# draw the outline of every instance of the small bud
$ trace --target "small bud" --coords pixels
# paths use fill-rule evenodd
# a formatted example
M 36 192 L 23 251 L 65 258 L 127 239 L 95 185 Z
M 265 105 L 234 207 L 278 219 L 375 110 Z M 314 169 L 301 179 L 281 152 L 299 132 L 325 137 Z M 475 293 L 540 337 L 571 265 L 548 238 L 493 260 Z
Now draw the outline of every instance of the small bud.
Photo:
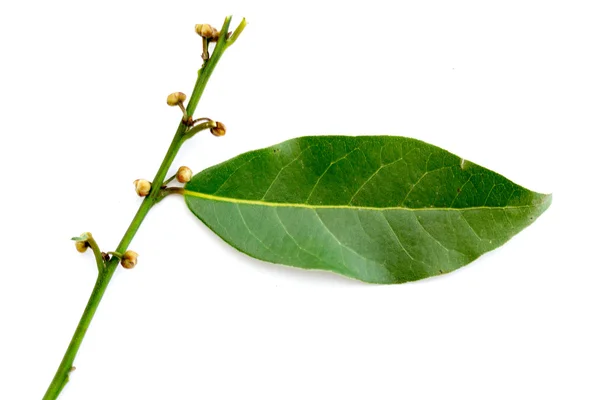
M 170 106 L 176 106 L 182 103 L 186 100 L 186 96 L 184 93 L 180 92 L 175 92 L 168 95 L 167 100 L 167 104 Z
M 136 192 L 140 197 L 144 197 L 148 195 L 150 191 L 151 187 L 151 183 L 149 181 L 142 179 L 138 179 L 133 182 L 135 187 Z
M 75 244 L 75 246 L 78 252 L 82 253 L 86 252 L 88 247 L 89 247 L 88 243 L 85 241 L 76 241 Z
M 224 124 L 220 122 L 217 121 L 216 123 L 216 127 L 212 128 L 210 130 L 213 135 L 218 137 L 223 136 L 224 136 L 226 132 L 226 128 Z
M 192 177 L 192 170 L 186 166 L 181 166 L 178 170 L 176 175 L 176 179 L 181 183 L 186 183 L 190 181 Z
M 218 31 L 210 25 L 208 24 L 196 24 L 195 29 L 196 33 L 202 37 L 209 39 L 213 38 L 214 32 L 216 31 L 218 37 Z
M 137 263 L 137 259 L 138 255 L 135 251 L 127 250 L 123 255 L 121 259 L 121 264 L 124 268 L 129 269 L 134 268 Z
M 80 240 L 82 241 L 77 241 L 75 242 L 75 246 L 78 252 L 82 253 L 86 252 L 88 247 L 89 247 L 89 243 L 85 240 Z M 92 234 L 89 232 L 85 232 L 81 234 L 79 238 L 85 239 L 89 239 L 92 238 Z

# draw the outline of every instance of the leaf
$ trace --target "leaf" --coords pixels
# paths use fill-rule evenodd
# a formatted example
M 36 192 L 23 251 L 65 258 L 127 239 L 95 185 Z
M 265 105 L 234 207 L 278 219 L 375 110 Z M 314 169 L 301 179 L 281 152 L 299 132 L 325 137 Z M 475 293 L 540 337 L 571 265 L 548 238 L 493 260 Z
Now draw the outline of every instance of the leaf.
M 271 147 L 246 153 L 196 174 L 185 187 L 184 194 L 189 209 L 227 243 L 250 256 L 266 261 L 310 269 L 324 269 L 371 283 L 398 283 L 416 280 L 452 271 L 474 260 L 484 253 L 498 247 L 531 223 L 549 207 L 552 196 L 532 192 L 491 171 L 434 146 L 415 139 L 389 136 L 316 136 L 293 139 Z

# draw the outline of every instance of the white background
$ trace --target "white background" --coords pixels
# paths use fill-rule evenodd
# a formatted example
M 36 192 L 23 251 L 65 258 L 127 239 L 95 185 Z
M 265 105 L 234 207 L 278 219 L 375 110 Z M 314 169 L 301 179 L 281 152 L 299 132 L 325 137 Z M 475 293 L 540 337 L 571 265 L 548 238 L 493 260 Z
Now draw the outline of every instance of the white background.
M 374 286 L 325 273 L 307 271 L 255 261 L 229 247 L 190 214 L 181 198 L 168 198 L 151 211 L 131 246 L 141 256 L 135 270 L 117 270 L 75 362 L 77 368 L 60 399 L 600 399 L 599 281 L 598 150 L 600 96 L 599 15 L 595 2 L 517 1 L 342 2 L 214 2 L 39 1 L 3 2 L 0 8 L 0 165 L 3 176 L 0 203 L 0 399 L 40 399 L 65 350 L 94 283 L 96 271 L 91 254 L 77 254 L 69 237 L 91 230 L 105 251 L 114 249 L 140 203 L 130 182 L 155 175 L 181 114 L 164 104 L 168 92 L 191 92 L 200 60 L 200 40 L 192 30 L 197 22 L 219 26 L 227 13 L 249 19 L 247 29 L 220 61 L 196 114 L 224 121 L 229 131 L 223 139 L 201 134 L 185 145 L 172 168 L 185 164 L 198 171 L 244 152 L 307 134 L 397 134 L 425 140 L 492 169 L 533 190 L 554 193 L 554 203 L 538 221 L 498 249 L 453 274 L 404 285 Z

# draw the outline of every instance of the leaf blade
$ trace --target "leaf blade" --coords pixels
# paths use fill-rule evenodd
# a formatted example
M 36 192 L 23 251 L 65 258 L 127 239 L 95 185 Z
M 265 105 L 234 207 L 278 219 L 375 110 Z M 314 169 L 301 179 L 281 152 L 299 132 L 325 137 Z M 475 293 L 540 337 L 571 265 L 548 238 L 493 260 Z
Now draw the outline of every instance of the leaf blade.
M 414 139 L 386 136 L 318 136 L 297 138 L 268 148 L 246 153 L 199 173 L 186 185 L 184 194 L 190 210 L 224 240 L 240 251 L 262 260 L 310 269 L 325 269 L 368 282 L 379 283 L 397 283 L 420 279 L 456 269 L 503 243 L 534 220 L 550 205 L 551 197 L 530 191 L 489 170 L 464 160 L 444 150 Z

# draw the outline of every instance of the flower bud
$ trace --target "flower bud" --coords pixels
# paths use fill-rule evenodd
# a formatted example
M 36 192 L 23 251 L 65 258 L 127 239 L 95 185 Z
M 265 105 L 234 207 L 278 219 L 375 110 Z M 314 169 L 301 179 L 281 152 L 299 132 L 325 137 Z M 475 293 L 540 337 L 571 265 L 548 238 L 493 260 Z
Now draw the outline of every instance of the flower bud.
M 213 35 L 216 30 L 218 36 L 218 31 L 210 25 L 208 24 L 196 24 L 195 29 L 196 33 L 202 37 L 209 39 L 213 38 L 214 36 Z
M 84 232 L 78 237 L 85 240 L 80 240 L 75 242 L 75 246 L 78 252 L 82 253 L 86 252 L 88 247 L 89 247 L 89 243 L 87 242 L 87 238 L 88 239 L 92 238 L 92 234 L 89 232 Z
M 186 166 L 183 166 L 178 169 L 176 176 L 176 179 L 181 183 L 186 183 L 190 181 L 192 177 L 192 170 Z
M 75 246 L 78 252 L 82 253 L 86 252 L 88 247 L 89 247 L 88 243 L 85 241 L 76 241 L 75 244 Z
M 220 122 L 217 121 L 216 123 L 216 127 L 212 128 L 210 130 L 213 135 L 218 137 L 223 136 L 224 136 L 226 132 L 226 128 L 224 124 Z
M 135 251 L 127 250 L 123 255 L 121 259 L 121 264 L 124 268 L 129 269 L 134 268 L 137 263 L 137 259 L 138 255 Z
M 136 192 L 140 197 L 144 197 L 148 195 L 150 191 L 151 187 L 151 183 L 149 181 L 142 179 L 138 179 L 133 182 L 135 187 Z
M 184 93 L 180 92 L 175 92 L 168 95 L 167 100 L 167 104 L 170 106 L 176 106 L 181 103 L 182 103 L 186 100 L 186 96 Z

